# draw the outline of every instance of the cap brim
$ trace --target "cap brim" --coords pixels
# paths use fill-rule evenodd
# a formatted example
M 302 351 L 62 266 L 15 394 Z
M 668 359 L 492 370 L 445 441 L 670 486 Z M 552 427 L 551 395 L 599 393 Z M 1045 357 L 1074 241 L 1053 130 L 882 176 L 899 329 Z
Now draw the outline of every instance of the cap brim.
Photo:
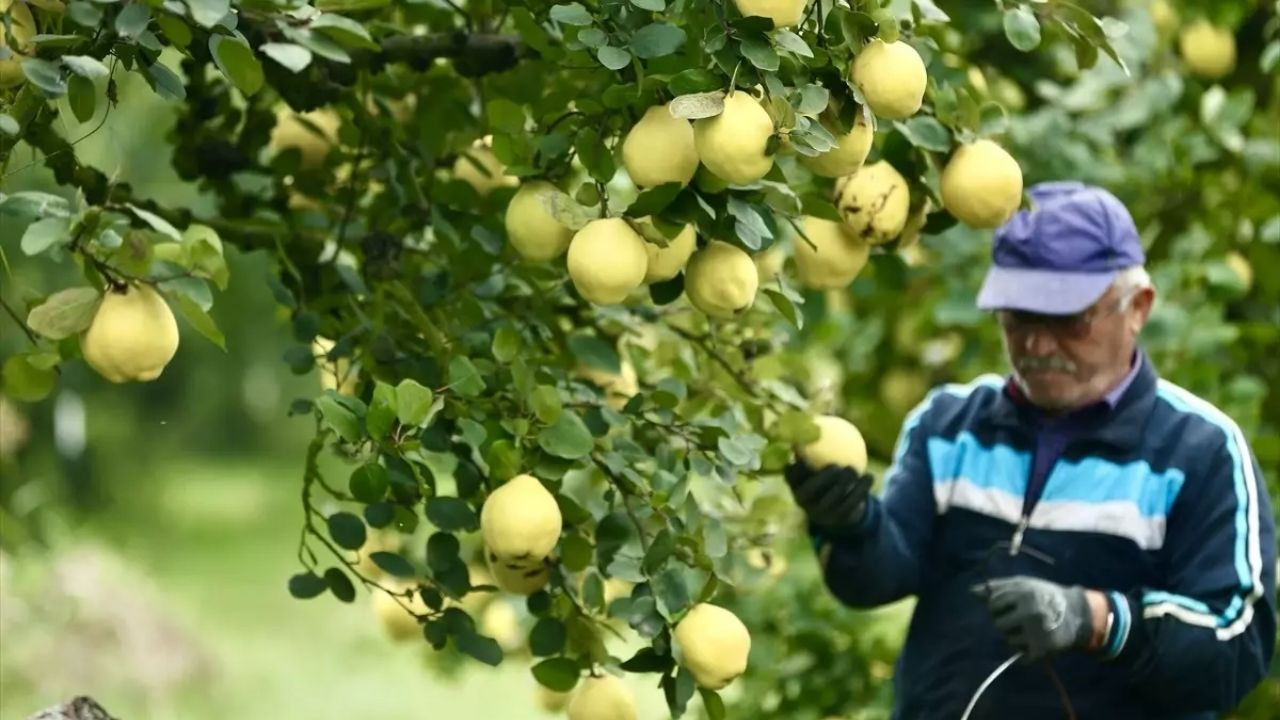
M 1117 275 L 1116 271 L 1101 273 L 1071 273 L 1048 270 L 1000 267 L 993 265 L 988 272 L 977 299 L 977 306 L 984 310 L 1010 309 L 1036 313 L 1065 315 L 1081 312 L 1097 301 L 1108 289 Z

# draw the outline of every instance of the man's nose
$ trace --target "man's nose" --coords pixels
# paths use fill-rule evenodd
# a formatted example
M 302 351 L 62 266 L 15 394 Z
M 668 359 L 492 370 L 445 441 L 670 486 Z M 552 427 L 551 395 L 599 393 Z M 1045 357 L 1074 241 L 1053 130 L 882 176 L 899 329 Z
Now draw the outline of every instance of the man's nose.
M 1051 332 L 1039 327 L 1032 327 L 1025 335 L 1023 341 L 1023 349 L 1029 355 L 1041 357 L 1049 355 L 1058 350 L 1057 340 Z

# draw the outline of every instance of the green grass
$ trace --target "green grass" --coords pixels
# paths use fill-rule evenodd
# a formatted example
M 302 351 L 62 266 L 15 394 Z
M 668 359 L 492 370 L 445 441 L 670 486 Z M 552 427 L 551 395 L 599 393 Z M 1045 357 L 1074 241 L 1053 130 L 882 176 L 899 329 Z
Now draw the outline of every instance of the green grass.
M 494 718 L 519 720 L 549 717 L 533 705 L 534 683 L 524 660 L 511 658 L 496 670 L 477 667 L 450 681 L 432 674 L 425 666 L 426 644 L 392 645 L 381 633 L 363 593 L 349 606 L 327 595 L 305 602 L 291 598 L 284 587 L 287 577 L 297 570 L 295 554 L 300 518 L 298 465 L 194 459 L 167 463 L 141 478 L 120 478 L 111 494 L 124 499 L 78 534 L 105 542 L 151 585 L 150 593 L 211 658 L 211 672 L 201 680 L 151 698 L 130 686 L 142 682 L 127 675 L 74 687 L 42 688 L 48 696 L 35 697 L 10 681 L 0 702 L 0 720 L 21 720 L 36 710 L 81 693 L 90 694 L 121 719 L 176 718 L 183 720 L 333 720 L 355 718 L 399 720 Z M 643 718 L 667 717 L 659 694 L 647 678 L 635 684 Z M 58 626 L 40 629 L 42 641 L 61 643 Z M 0 677 L 10 677 L 16 669 L 0 661 Z

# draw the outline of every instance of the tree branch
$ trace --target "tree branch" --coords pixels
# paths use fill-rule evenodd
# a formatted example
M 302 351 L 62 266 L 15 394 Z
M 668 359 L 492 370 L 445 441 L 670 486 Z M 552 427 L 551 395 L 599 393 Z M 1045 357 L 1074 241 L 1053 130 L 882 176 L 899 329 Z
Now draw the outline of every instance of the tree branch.
M 435 60 L 443 58 L 452 60 L 459 74 L 468 77 L 478 77 L 486 74 L 505 71 L 515 66 L 520 59 L 536 55 L 518 36 L 459 32 L 446 34 L 432 34 L 419 36 L 405 35 L 395 36 L 384 39 L 379 57 L 383 62 L 403 62 L 420 71 L 427 69 Z

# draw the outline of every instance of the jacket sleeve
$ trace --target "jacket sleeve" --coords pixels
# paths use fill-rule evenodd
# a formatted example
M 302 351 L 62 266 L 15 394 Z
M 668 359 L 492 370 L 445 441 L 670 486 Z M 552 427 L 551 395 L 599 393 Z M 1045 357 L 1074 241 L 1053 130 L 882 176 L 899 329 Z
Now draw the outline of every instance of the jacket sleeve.
M 1200 477 L 1187 476 L 1167 519 L 1166 540 L 1159 559 L 1164 570 L 1164 586 L 1108 593 L 1115 621 L 1103 650 L 1128 674 L 1135 688 L 1154 703 L 1180 713 L 1232 710 L 1260 681 L 1270 664 L 1276 639 L 1275 573 L 1276 547 L 1274 520 L 1263 477 L 1238 427 L 1225 420 L 1225 444 L 1218 439 L 1218 452 L 1208 454 L 1208 466 Z
M 839 538 L 826 538 L 811 531 L 827 585 L 838 599 L 852 607 L 873 607 L 894 601 L 918 591 L 923 554 L 934 525 L 935 505 L 927 447 L 929 399 L 925 399 L 906 419 L 895 449 L 894 461 L 887 471 L 883 498 L 870 497 L 862 526 Z

